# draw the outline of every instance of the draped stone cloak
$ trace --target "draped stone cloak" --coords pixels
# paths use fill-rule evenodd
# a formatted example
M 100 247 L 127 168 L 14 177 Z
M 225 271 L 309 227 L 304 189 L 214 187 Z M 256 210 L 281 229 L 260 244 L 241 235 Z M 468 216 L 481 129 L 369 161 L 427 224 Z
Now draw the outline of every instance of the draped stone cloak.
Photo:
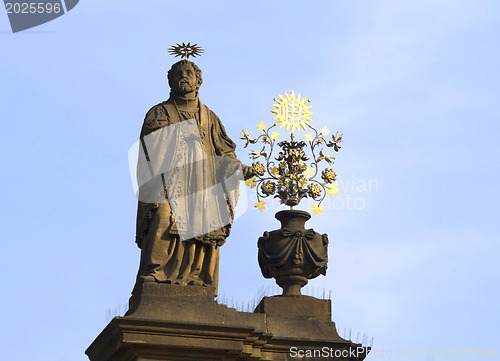
M 203 216 L 185 219 L 175 206 L 174 191 L 182 193 L 200 186 L 196 182 L 201 182 L 206 186 L 215 185 L 241 169 L 241 163 L 236 159 L 234 142 L 228 137 L 223 126 L 217 116 L 197 99 L 188 100 L 197 104 L 188 111 L 180 111 L 176 104 L 186 101 L 172 94 L 169 99 L 151 108 L 146 115 L 140 136 L 150 173 L 155 175 L 151 180 L 143 182 L 139 181 L 139 196 L 136 241 L 141 250 L 141 261 L 137 277 L 152 276 L 159 282 L 213 286 L 217 289 L 219 249 L 229 234 L 237 196 L 237 184 L 227 191 L 225 195 L 224 206 L 215 207 L 215 211 L 221 213 L 218 217 L 225 220 L 222 226 L 202 234 L 198 233 L 191 238 L 182 237 L 183 230 L 192 228 Z M 155 139 L 154 135 L 168 129 L 179 129 L 178 125 L 182 125 L 182 137 L 200 140 L 192 142 L 195 146 L 182 148 L 183 142 L 179 142 L 178 133 L 169 131 L 167 138 Z M 151 149 L 161 164 L 164 159 L 170 161 L 169 167 L 175 171 L 157 174 L 151 154 Z M 214 212 L 214 206 L 207 210 L 206 201 L 197 197 L 196 212 Z M 147 171 L 144 164 L 138 164 L 138 173 Z M 251 170 L 246 166 L 242 166 L 247 179 Z M 175 162 L 178 157 L 182 157 L 182 164 Z M 200 151 L 205 157 L 200 160 Z M 197 152 L 192 150 L 196 147 L 200 148 Z M 182 177 L 175 176 L 180 172 Z

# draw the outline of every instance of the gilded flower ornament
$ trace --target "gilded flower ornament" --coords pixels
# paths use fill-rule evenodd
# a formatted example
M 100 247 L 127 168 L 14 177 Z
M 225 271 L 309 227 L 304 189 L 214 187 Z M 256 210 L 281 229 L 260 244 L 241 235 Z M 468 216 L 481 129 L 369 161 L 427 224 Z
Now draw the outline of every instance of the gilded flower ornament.
M 264 164 L 259 161 L 252 163 L 252 167 L 253 169 L 255 174 L 259 176 L 263 176 L 265 173 L 265 169 L 266 171 Z
M 322 171 L 322 173 L 321 178 L 327 183 L 333 183 L 336 179 L 337 174 L 336 173 L 333 169 L 329 168 L 328 168 Z
M 337 175 L 331 166 L 335 161 L 335 157 L 324 150 L 331 148 L 338 153 L 343 135 L 338 133 L 326 137 L 332 132 L 325 126 L 319 132 L 311 124 L 312 107 L 308 98 L 297 95 L 292 91 L 290 94 L 280 95 L 276 98 L 273 111 L 275 123 L 268 127 L 262 120 L 256 125 L 260 133 L 257 137 L 253 138 L 250 131 L 243 129 L 241 134 L 246 146 L 259 144 L 263 147 L 259 150 L 251 150 L 250 157 L 256 161 L 252 165 L 255 176 L 244 183 L 252 188 L 256 188 L 257 200 L 255 207 L 263 211 L 266 203 L 261 199 L 271 196 L 279 198 L 280 203 L 292 207 L 297 206 L 303 198 L 309 198 L 318 203 L 313 205 L 313 215 L 323 211 L 321 204 L 327 195 L 333 196 L 339 192 L 336 182 Z M 301 130 L 309 131 L 304 137 L 305 141 L 295 140 L 295 134 Z M 283 134 L 276 130 L 284 127 L 285 133 L 290 132 L 290 139 L 283 139 Z M 320 169 L 328 163 L 328 168 Z
M 276 190 L 276 184 L 273 182 L 268 180 L 262 183 L 261 188 L 262 193 L 266 195 L 267 196 L 274 194 Z

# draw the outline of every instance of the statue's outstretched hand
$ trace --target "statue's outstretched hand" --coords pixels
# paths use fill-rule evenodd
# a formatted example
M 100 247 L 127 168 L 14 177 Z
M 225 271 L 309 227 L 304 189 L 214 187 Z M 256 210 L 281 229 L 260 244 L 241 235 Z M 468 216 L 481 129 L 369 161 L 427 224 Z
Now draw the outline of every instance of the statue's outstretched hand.
M 245 180 L 249 179 L 255 176 L 256 174 L 253 168 L 253 167 L 246 165 L 242 164 L 243 174 Z

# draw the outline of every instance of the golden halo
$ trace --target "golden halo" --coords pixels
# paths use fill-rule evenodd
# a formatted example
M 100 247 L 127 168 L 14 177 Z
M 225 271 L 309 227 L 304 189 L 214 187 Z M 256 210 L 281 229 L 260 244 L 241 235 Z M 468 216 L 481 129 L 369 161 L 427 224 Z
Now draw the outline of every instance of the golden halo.
M 187 44 L 183 43 L 181 44 L 176 44 L 176 45 L 169 48 L 168 51 L 173 55 L 175 55 L 175 57 L 182 56 L 186 59 L 190 56 L 195 57 L 201 55 L 204 51 L 203 49 L 195 44 L 191 45 L 190 43 Z

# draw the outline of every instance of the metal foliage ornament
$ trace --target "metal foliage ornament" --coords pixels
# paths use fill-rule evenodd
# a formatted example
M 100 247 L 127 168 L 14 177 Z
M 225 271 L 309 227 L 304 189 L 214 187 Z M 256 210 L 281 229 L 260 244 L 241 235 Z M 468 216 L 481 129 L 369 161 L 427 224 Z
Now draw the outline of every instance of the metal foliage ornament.
M 266 202 L 261 199 L 273 196 L 280 199 L 280 203 L 288 206 L 292 209 L 304 198 L 310 198 L 318 203 L 313 206 L 313 214 L 317 214 L 322 211 L 321 205 L 327 194 L 331 196 L 338 193 L 337 174 L 331 167 L 334 163 L 335 157 L 324 152 L 324 147 L 331 148 L 337 153 L 341 147 L 342 134 L 337 133 L 327 137 L 330 132 L 326 126 L 319 131 L 310 125 L 312 112 L 312 106 L 308 105 L 310 101 L 305 96 L 302 100 L 299 93 L 296 97 L 293 91 L 289 95 L 281 96 L 274 98 L 275 102 L 273 111 L 276 122 L 268 128 L 263 121 L 256 125 L 261 133 L 257 138 L 252 138 L 250 132 L 246 129 L 241 130 L 242 140 L 246 141 L 245 148 L 252 144 L 262 143 L 261 151 L 251 150 L 249 155 L 255 161 L 252 165 L 255 174 L 253 178 L 247 180 L 246 185 L 256 189 L 257 197 L 256 209 L 264 210 Z M 277 130 L 283 126 L 285 131 L 291 130 L 290 140 L 278 141 L 280 134 Z M 302 130 L 312 130 L 304 136 L 305 141 L 296 141 L 294 131 Z M 320 169 L 322 165 L 327 167 Z M 274 155 L 276 149 L 278 154 Z

